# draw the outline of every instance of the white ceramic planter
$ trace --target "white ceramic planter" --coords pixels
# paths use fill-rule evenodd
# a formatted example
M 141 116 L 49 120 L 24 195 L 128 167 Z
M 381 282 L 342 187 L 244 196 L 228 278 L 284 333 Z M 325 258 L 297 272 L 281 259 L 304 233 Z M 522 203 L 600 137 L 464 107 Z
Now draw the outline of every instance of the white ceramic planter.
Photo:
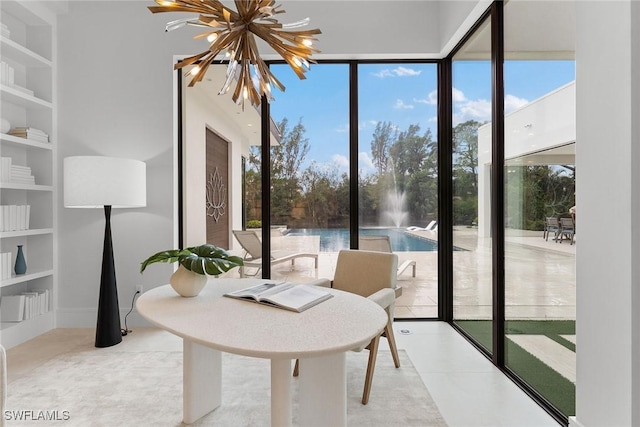
M 206 275 L 201 275 L 188 270 L 181 265 L 180 265 L 178 269 L 173 273 L 170 279 L 170 283 L 173 289 L 180 295 L 184 297 L 194 297 L 198 295 L 205 285 L 208 279 Z

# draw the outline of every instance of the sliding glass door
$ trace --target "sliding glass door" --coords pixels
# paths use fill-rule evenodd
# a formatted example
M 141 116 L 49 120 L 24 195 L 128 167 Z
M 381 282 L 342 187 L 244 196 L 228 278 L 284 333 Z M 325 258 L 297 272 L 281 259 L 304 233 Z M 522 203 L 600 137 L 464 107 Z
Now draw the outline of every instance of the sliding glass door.
M 452 58 L 452 115 L 453 119 L 452 142 L 453 238 L 453 314 L 455 323 L 472 336 L 489 353 L 492 349 L 492 267 L 491 198 L 490 186 L 491 166 L 491 146 L 480 146 L 479 142 L 487 137 L 491 142 L 491 135 L 488 125 L 492 114 L 491 93 L 492 88 L 491 73 L 491 22 L 487 18 Z
M 504 94 L 505 112 L 504 153 L 505 235 L 505 365 L 565 415 L 575 415 L 576 344 L 575 339 L 575 255 L 576 251 L 575 220 L 572 209 L 575 204 L 575 67 L 571 21 L 566 18 L 573 16 L 573 5 L 569 2 L 550 3 L 538 8 L 530 2 L 510 2 L 504 6 L 505 31 Z M 563 230 L 551 229 L 555 221 L 566 226 Z M 545 38 L 549 32 L 563 37 Z

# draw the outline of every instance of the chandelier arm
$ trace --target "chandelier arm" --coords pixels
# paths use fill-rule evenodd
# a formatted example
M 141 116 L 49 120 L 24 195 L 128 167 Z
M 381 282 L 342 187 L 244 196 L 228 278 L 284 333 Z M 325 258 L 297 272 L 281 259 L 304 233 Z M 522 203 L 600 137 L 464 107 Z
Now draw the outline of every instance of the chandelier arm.
M 285 91 L 285 87 L 275 76 L 271 71 L 267 64 L 257 55 L 258 50 L 256 45 L 255 38 L 252 38 L 251 53 L 252 53 L 251 58 L 258 71 L 265 81 L 263 83 L 272 83 L 280 90 L 284 92 Z M 269 91 L 269 97 L 271 97 L 270 90 Z M 266 79 L 263 78 L 266 76 Z
M 176 70 L 195 63 L 209 53 L 209 51 L 205 51 L 196 55 L 178 60 L 174 65 L 174 69 Z

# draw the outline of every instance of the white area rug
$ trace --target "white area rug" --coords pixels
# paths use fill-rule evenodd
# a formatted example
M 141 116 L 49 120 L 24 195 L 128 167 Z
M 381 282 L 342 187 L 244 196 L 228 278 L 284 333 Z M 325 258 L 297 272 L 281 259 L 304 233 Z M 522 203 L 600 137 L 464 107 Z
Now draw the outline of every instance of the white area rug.
M 7 409 L 11 411 L 33 411 L 34 416 L 41 411 L 55 411 L 60 418 L 67 414 L 69 419 L 62 421 L 8 421 L 6 426 L 100 426 L 111 427 L 182 426 L 182 351 L 158 351 L 140 344 L 131 352 L 123 344 L 106 349 L 97 349 L 87 346 L 54 357 L 9 383 Z M 365 406 L 360 403 L 368 352 L 349 353 L 347 358 L 348 370 L 348 422 L 350 426 L 447 426 L 415 369 L 404 351 L 400 352 L 401 368 L 395 370 L 389 351 L 379 352 L 369 404 Z M 268 426 L 270 421 L 270 386 L 269 361 L 227 354 L 223 354 L 223 399 L 221 407 L 199 420 L 196 426 Z M 297 403 L 294 397 L 293 409 L 295 426 L 297 418 Z M 297 379 L 293 379 L 293 396 L 297 395 Z

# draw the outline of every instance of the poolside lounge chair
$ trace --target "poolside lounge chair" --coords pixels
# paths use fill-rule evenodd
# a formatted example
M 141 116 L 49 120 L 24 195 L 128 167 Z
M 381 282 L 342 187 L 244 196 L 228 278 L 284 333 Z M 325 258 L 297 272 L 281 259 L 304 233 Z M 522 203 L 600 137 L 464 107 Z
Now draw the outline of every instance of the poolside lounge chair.
M 410 226 L 405 229 L 408 231 L 437 231 L 437 222 L 436 220 L 432 220 L 426 227 L 422 228 L 423 227 L 414 226 Z
M 244 259 L 244 265 L 239 268 L 240 277 L 245 277 L 248 275 L 245 270 L 247 268 L 257 268 L 257 270 L 252 276 L 257 275 L 262 266 L 262 242 L 254 231 L 233 230 L 233 233 L 245 252 Z M 290 261 L 293 266 L 296 258 L 305 257 L 314 259 L 315 268 L 318 268 L 318 253 L 310 253 L 287 251 L 273 251 L 271 255 L 271 265 Z
M 392 250 L 389 236 L 385 235 L 361 235 L 359 238 L 359 244 L 358 248 L 362 250 L 392 253 Z M 412 277 L 416 277 L 416 262 L 413 260 L 407 260 L 397 267 L 397 276 L 400 276 L 410 265 L 412 268 Z
M 553 240 L 557 243 L 560 231 L 560 223 L 556 217 L 546 217 L 545 221 L 543 233 L 543 238 L 548 242 L 548 237 L 550 233 L 554 233 L 554 237 Z
M 560 219 L 560 228 L 558 233 L 559 241 L 561 244 L 563 239 L 569 240 L 571 245 L 574 243 L 575 229 L 574 222 L 572 218 L 564 217 Z

